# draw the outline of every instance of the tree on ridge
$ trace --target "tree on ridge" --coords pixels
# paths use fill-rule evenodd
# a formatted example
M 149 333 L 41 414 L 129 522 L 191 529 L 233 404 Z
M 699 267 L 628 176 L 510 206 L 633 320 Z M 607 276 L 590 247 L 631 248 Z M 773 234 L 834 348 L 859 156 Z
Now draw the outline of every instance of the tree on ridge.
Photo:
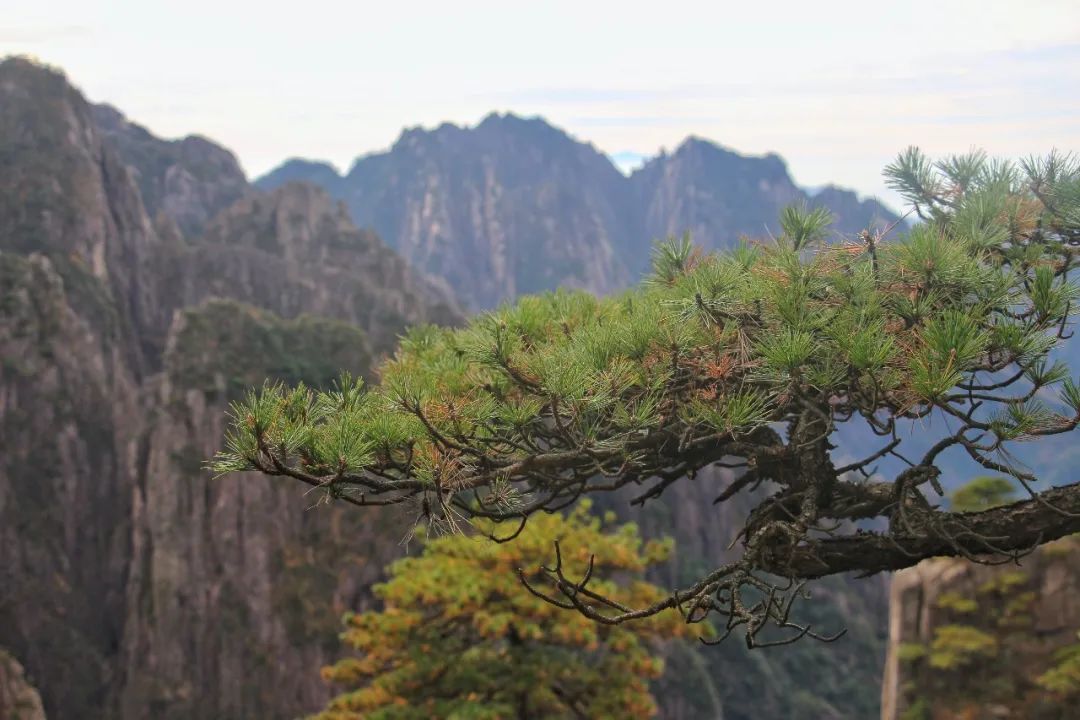
M 1015 163 L 995 161 L 976 151 L 934 162 L 912 147 L 885 170 L 891 184 L 907 198 L 921 222 L 904 234 L 864 232 L 856 239 L 827 243 L 828 213 L 790 207 L 781 217 L 782 234 L 774 240 L 704 257 L 685 240 L 658 247 L 651 277 L 639 288 L 605 300 L 570 291 L 524 298 L 457 329 L 415 328 L 381 369 L 381 383 L 369 389 L 348 377 L 331 393 L 273 385 L 235 406 L 233 430 L 214 466 L 220 471 L 255 470 L 316 486 L 331 500 L 363 506 L 412 505 L 419 521 L 454 531 L 474 519 L 511 520 L 523 527 L 535 513 L 567 507 L 584 495 L 638 486 L 635 504 L 645 503 L 711 465 L 735 470 L 728 486 L 717 489 L 716 503 L 766 487 L 738 534 L 742 555 L 656 602 L 631 606 L 603 594 L 593 573 L 575 574 L 555 560 L 546 565 L 547 586 L 530 586 L 553 602 L 601 623 L 618 624 L 677 608 L 689 624 L 712 618 L 721 638 L 738 629 L 750 647 L 762 644 L 765 627 L 787 629 L 785 640 L 824 636 L 791 613 L 807 581 L 847 571 L 864 575 L 906 567 L 933 556 L 960 556 L 984 562 L 1017 557 L 1042 543 L 1080 531 L 1080 482 L 1047 489 L 1009 453 L 1016 444 L 1072 431 L 1080 421 L 1080 388 L 1073 369 L 1050 355 L 1066 339 L 1078 292 L 1069 279 L 1080 243 L 1080 167 L 1072 157 L 1056 153 Z M 957 455 L 1009 480 L 1025 493 L 1018 501 L 974 513 L 944 508 L 946 458 Z M 837 447 L 838 429 L 860 425 L 875 444 Z M 885 460 L 904 466 L 887 476 L 874 470 Z

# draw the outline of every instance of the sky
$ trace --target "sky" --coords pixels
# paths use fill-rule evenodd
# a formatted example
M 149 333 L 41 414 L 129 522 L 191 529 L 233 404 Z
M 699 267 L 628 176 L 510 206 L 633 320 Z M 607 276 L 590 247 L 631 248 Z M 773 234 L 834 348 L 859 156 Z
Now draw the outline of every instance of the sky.
M 611 155 L 629 158 L 675 149 L 688 135 L 703 137 L 743 153 L 778 152 L 798 183 L 808 186 L 837 183 L 900 205 L 881 179 L 881 168 L 912 143 L 935 155 L 981 147 L 993 155 L 1013 157 L 1059 149 L 1080 151 L 1080 0 L 950 0 L 771 2 L 598 1 L 448 2 L 202 1 L 0 0 L 0 54 L 28 54 L 63 69 L 93 102 L 107 101 L 160 136 L 205 135 L 234 150 L 251 178 L 292 157 L 323 158 L 345 171 L 357 156 L 389 148 L 405 127 L 476 123 L 493 110 L 540 116 Z

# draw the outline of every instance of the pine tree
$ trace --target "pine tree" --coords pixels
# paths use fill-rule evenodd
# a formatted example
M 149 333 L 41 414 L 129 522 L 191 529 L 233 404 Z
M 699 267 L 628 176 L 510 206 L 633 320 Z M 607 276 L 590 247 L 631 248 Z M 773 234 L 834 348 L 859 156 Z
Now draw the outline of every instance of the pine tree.
M 500 718 L 640 718 L 653 716 L 657 709 L 648 689 L 648 680 L 659 676 L 663 663 L 653 654 L 659 640 L 685 634 L 686 627 L 674 610 L 630 626 L 603 626 L 578 615 L 564 613 L 536 595 L 524 591 L 514 574 L 520 568 L 539 588 L 549 581 L 537 567 L 544 563 L 556 538 L 577 550 L 560 555 L 560 562 L 580 573 L 590 568 L 637 579 L 648 566 L 664 559 L 671 543 L 642 543 L 634 526 L 604 527 L 583 502 L 566 517 L 557 514 L 538 516 L 510 543 L 494 543 L 464 535 L 426 536 L 421 555 L 400 560 L 390 568 L 390 579 L 375 589 L 384 606 L 381 610 L 346 617 L 345 641 L 357 653 L 323 670 L 326 679 L 346 688 L 315 720 L 427 720 L 431 718 L 489 719 Z M 653 603 L 664 591 L 638 579 L 625 583 L 602 582 L 595 588 L 628 604 Z M 514 530 L 491 522 L 479 521 L 478 526 L 489 533 L 505 533 Z M 600 559 L 594 561 L 580 549 L 590 546 Z
M 734 468 L 736 477 L 717 494 L 717 503 L 758 490 L 756 505 L 740 531 L 742 555 L 655 603 L 632 607 L 592 591 L 600 579 L 548 564 L 545 597 L 601 623 L 616 624 L 678 608 L 689 622 L 713 615 L 722 636 L 739 629 L 750 647 L 761 643 L 766 626 L 789 628 L 789 638 L 822 637 L 791 614 L 806 581 L 846 571 L 868 574 L 905 567 L 933 556 L 1021 555 L 1037 545 L 1080 530 L 1080 483 L 1037 491 L 1037 477 L 1010 459 L 1013 444 L 1068 432 L 1080 423 L 1080 388 L 1073 370 L 1050 356 L 1067 335 L 1078 292 L 1069 279 L 1080 241 L 1080 165 L 1058 153 L 1017 163 L 991 160 L 979 151 L 934 162 L 913 147 L 885 170 L 921 221 L 908 231 L 865 232 L 858 238 L 827 242 L 828 214 L 796 208 L 783 212 L 780 237 L 706 257 L 681 240 L 657 248 L 652 276 L 637 289 L 604 299 L 566 290 L 525 299 L 478 317 L 463 329 L 415 328 L 380 370 L 381 384 L 368 388 L 348 377 L 331 393 L 271 385 L 236 406 L 228 446 L 215 463 L 219 471 L 252 470 L 296 479 L 320 489 L 328 499 L 363 506 L 411 503 L 419 521 L 452 531 L 475 519 L 526 521 L 540 511 L 566 507 L 585 494 L 639 487 L 634 503 L 645 503 L 709 465 Z M 1013 483 L 1024 496 L 1015 502 L 973 513 L 947 509 L 941 458 L 957 453 Z M 877 434 L 876 446 L 835 447 L 837 427 L 857 422 Z M 874 469 L 886 458 L 905 466 L 888 477 Z M 928 444 L 908 451 L 913 426 Z

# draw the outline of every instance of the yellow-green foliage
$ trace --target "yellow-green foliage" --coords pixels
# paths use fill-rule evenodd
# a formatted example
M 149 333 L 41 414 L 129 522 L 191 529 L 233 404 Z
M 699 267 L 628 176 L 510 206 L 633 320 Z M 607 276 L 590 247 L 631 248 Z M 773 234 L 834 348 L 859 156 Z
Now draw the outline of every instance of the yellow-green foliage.
M 927 649 L 925 645 L 921 643 L 910 642 L 901 644 L 898 649 L 898 657 L 901 662 L 914 662 L 923 659 L 927 653 Z
M 587 570 L 591 551 L 597 555 L 597 576 L 627 578 L 623 583 L 597 579 L 589 588 L 632 605 L 649 603 L 663 596 L 663 591 L 639 579 L 646 567 L 666 557 L 670 543 L 642 542 L 634 526 L 606 527 L 582 505 L 565 517 L 555 514 L 535 517 L 515 540 L 504 544 L 458 535 L 423 540 L 423 553 L 394 563 L 390 580 L 375 589 L 385 608 L 347 617 L 344 639 L 357 653 L 324 670 L 325 678 L 348 689 L 318 716 L 321 720 L 524 717 L 565 718 L 631 718 L 652 716 L 657 708 L 648 691 L 648 681 L 660 675 L 662 665 L 650 641 L 684 635 L 687 627 L 678 613 L 671 611 L 638 624 L 611 626 L 597 624 L 576 613 L 567 613 L 530 593 L 514 574 L 519 567 L 542 589 L 552 590 L 537 568 L 552 559 L 552 540 L 562 541 L 564 567 L 573 578 Z M 508 526 L 483 528 L 503 536 L 516 529 Z
M 1009 570 L 997 573 L 989 580 L 979 586 L 978 591 L 981 594 L 987 594 L 996 593 L 1000 595 L 1007 594 L 1022 586 L 1030 580 L 1029 574 L 1021 570 Z
M 1016 492 L 1015 484 L 1006 478 L 997 476 L 981 476 L 970 481 L 951 493 L 950 498 L 952 509 L 958 512 L 977 512 L 1005 504 L 1013 500 Z
M 934 637 L 930 645 L 928 660 L 931 667 L 946 670 L 952 670 L 973 663 L 981 658 L 992 657 L 997 653 L 998 642 L 995 637 L 974 627 L 962 625 L 945 625 L 935 629 Z
M 1055 663 L 1053 667 L 1037 679 L 1038 684 L 1046 690 L 1065 699 L 1080 700 L 1080 641 L 1059 650 L 1055 657 Z M 1080 633 L 1076 633 L 1079 641 Z
M 904 709 L 900 716 L 900 720 L 930 720 L 930 706 L 924 698 L 920 698 Z
M 978 608 L 978 604 L 976 600 L 961 593 L 954 591 L 950 591 L 942 594 L 937 598 L 936 605 L 940 608 L 946 609 L 961 614 L 974 613 Z
M 1042 581 L 1065 574 L 1067 588 L 1075 577 L 1075 560 L 1080 549 L 1080 536 L 1070 536 L 1043 547 L 1024 560 L 1024 569 L 1005 567 L 971 572 L 982 580 L 974 584 L 961 576 L 937 597 L 932 615 L 933 630 L 928 642 L 904 643 L 899 649 L 899 657 L 905 664 L 904 696 L 910 707 L 924 708 L 923 715 L 913 710 L 912 717 L 930 718 L 929 707 L 942 717 L 979 717 L 992 706 L 1007 708 L 1019 717 L 1053 720 L 1072 716 L 1068 711 L 1080 697 L 1080 643 L 1073 640 L 1074 632 L 1036 632 L 1046 627 L 1046 613 L 1036 614 Z

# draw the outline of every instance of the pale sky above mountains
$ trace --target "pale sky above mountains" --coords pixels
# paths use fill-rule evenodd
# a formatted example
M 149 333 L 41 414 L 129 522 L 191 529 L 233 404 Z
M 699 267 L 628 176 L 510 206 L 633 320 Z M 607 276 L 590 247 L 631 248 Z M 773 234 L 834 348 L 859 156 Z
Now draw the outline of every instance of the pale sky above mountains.
M 833 181 L 898 204 L 881 179 L 880 170 L 901 148 L 914 143 L 935 154 L 981 146 L 994 155 L 1080 149 L 1080 3 L 1075 0 L 948 0 L 695 3 L 571 2 L 291 2 L 207 0 L 121 2 L 0 0 L 0 54 L 23 53 L 60 67 L 93 101 L 107 101 L 161 136 L 201 133 L 235 150 L 249 175 L 259 176 L 291 155 L 328 160 L 346 170 L 357 155 L 387 148 L 407 125 L 474 124 L 492 110 L 538 115 L 608 153 L 654 154 L 695 134 L 744 153 L 778 152 L 798 182 L 810 186 Z

